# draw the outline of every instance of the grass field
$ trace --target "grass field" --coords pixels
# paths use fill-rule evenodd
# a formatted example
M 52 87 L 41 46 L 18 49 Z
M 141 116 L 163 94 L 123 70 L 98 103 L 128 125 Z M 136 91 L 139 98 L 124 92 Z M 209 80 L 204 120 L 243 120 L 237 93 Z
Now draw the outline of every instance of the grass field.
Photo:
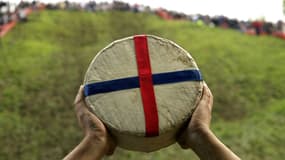
M 236 31 L 200 26 L 184 21 L 164 21 L 153 15 L 118 12 L 96 13 L 53 11 L 45 11 L 40 13 L 35 13 L 31 15 L 29 22 L 19 24 L 5 37 L 1 39 L 0 50 L 0 160 L 47 160 L 60 159 L 70 151 L 81 139 L 83 135 L 77 124 L 72 104 L 79 85 L 82 83 L 84 74 L 90 62 L 98 51 L 114 40 L 135 34 L 152 34 L 173 40 L 192 54 L 199 66 L 205 79 L 214 95 L 214 108 L 212 128 L 219 138 L 243 159 L 248 160 L 283 160 L 285 156 L 285 98 L 285 42 L 271 37 L 257 37 L 244 35 Z M 104 159 L 113 160 L 117 159 L 126 160 L 132 159 L 139 160 L 159 160 L 172 159 L 177 160 L 198 159 L 192 151 L 180 149 L 178 145 L 174 145 L 159 151 L 148 154 L 117 149 L 114 155 Z

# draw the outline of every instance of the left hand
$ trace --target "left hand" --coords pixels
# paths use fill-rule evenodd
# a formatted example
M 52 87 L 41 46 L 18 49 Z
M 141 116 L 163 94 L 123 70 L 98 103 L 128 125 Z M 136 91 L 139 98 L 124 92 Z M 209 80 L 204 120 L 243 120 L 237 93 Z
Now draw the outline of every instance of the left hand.
M 75 110 L 79 124 L 84 131 L 85 135 L 84 139 L 88 142 L 87 144 L 95 147 L 97 151 L 99 150 L 105 155 L 109 155 L 113 154 L 114 150 L 115 150 L 116 146 L 115 142 L 109 134 L 106 128 L 102 122 L 91 112 L 90 113 L 89 108 L 85 102 L 83 93 L 84 87 L 80 85 L 80 88 L 74 102 L 75 108 Z

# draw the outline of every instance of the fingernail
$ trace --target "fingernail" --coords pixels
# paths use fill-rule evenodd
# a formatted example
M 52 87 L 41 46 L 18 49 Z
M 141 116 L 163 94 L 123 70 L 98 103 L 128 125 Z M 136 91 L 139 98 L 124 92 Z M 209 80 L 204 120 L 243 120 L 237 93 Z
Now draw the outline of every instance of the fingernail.
M 82 118 L 82 122 L 88 126 L 89 126 L 89 118 L 87 114 L 85 113 L 84 113 Z

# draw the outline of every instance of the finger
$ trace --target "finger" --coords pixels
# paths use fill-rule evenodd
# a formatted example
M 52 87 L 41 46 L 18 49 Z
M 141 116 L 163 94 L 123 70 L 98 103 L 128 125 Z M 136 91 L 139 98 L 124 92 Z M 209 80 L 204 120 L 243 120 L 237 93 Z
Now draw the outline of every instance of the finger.
M 79 113 L 81 114 L 77 114 L 77 116 L 78 122 L 80 126 L 83 130 L 84 133 L 86 134 L 88 127 L 89 121 L 90 121 L 88 117 L 88 113 L 84 112 Z
M 108 137 L 110 141 L 109 148 L 106 154 L 108 156 L 112 155 L 114 152 L 116 148 L 116 144 L 111 137 Z
M 76 96 L 74 103 L 76 106 L 76 104 L 81 102 L 84 98 L 84 93 L 83 95 L 84 87 L 85 86 L 81 85 Z
M 99 131 L 103 134 L 107 134 L 107 131 L 104 125 L 100 119 L 95 115 L 92 113 L 88 111 L 87 110 L 88 114 L 88 115 L 91 121 L 88 123 L 93 123 L 88 125 L 91 126 L 89 125 L 93 126 L 95 125 L 98 130 L 99 128 Z
M 213 97 L 211 92 L 207 85 L 206 84 L 205 82 L 203 85 L 203 93 L 200 101 L 198 105 L 198 106 L 201 105 L 206 105 L 210 107 L 210 109 L 211 109 L 213 101 Z
M 75 111 L 78 118 L 88 109 L 85 109 L 89 107 L 86 107 L 86 104 L 84 100 L 84 96 L 83 91 L 84 91 L 84 87 L 82 84 L 79 89 L 76 97 L 74 103 L 75 107 Z
M 76 104 L 75 105 L 75 109 L 74 107 L 76 115 L 78 118 L 82 116 L 81 115 L 87 112 L 88 112 L 86 105 L 84 101 L 82 101 Z
M 205 82 L 204 83 L 204 94 L 203 92 L 205 99 L 205 103 L 206 101 L 208 108 L 209 106 L 210 112 L 212 110 L 213 104 L 213 96 L 210 89 L 209 88 Z
M 182 147 L 180 148 L 186 149 L 190 147 L 186 144 L 189 144 L 186 142 L 187 136 L 186 138 L 187 134 L 187 131 L 186 130 L 184 131 L 183 132 L 177 139 L 177 143 Z
M 212 97 L 212 95 L 211 91 L 208 86 L 204 81 L 203 84 L 203 91 L 204 93 L 202 94 L 206 94 L 208 97 Z
M 92 119 L 88 112 L 84 112 L 86 113 L 84 115 L 83 113 L 82 122 L 85 127 L 85 128 L 93 130 L 96 130 L 98 128 L 96 124 L 92 122 L 94 121 Z
M 82 125 L 84 118 L 84 117 L 87 113 L 88 115 L 88 111 L 84 105 L 86 104 L 84 102 L 80 102 L 80 103 L 75 104 L 75 110 L 76 116 L 80 125 L 82 126 L 83 124 Z
M 81 128 L 86 129 L 86 124 L 87 120 L 86 119 L 88 118 L 86 118 L 89 113 L 87 112 L 89 112 L 85 106 L 85 102 L 83 101 L 80 102 L 76 104 L 75 105 L 75 111 L 78 122 Z

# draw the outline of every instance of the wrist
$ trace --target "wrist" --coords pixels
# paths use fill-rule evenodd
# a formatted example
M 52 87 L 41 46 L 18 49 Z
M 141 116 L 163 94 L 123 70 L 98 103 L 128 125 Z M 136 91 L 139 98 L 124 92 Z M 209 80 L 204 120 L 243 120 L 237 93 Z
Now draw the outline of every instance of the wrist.
M 99 146 L 101 145 L 96 145 L 96 143 L 94 143 L 91 138 L 86 136 L 77 147 L 73 149 L 73 151 L 68 154 L 64 159 L 65 160 L 98 160 L 102 158 L 105 154 L 104 150 Z
M 200 147 L 200 145 L 204 143 L 205 138 L 212 134 L 212 131 L 207 127 L 202 126 L 198 127 L 194 128 L 196 129 L 192 129 L 187 133 L 189 133 L 188 138 L 188 146 L 192 149 L 194 150 L 196 147 Z
M 206 127 L 207 128 L 202 128 L 193 132 L 189 135 L 191 141 L 191 145 L 190 148 L 197 154 L 200 159 L 215 159 L 234 160 L 239 160 L 241 159 L 237 156 L 219 140 L 210 129 Z
M 103 144 L 96 142 L 93 138 L 89 136 L 85 136 L 81 143 L 79 145 L 79 150 L 82 151 L 80 157 L 85 157 L 84 160 L 95 160 L 100 159 L 104 156 L 106 151 L 103 145 Z
M 106 140 L 102 139 L 98 139 L 98 137 L 90 136 L 91 135 L 86 135 L 83 140 L 83 142 L 82 142 L 84 147 L 94 153 L 95 152 L 104 156 L 105 155 L 107 151 L 107 147 Z

